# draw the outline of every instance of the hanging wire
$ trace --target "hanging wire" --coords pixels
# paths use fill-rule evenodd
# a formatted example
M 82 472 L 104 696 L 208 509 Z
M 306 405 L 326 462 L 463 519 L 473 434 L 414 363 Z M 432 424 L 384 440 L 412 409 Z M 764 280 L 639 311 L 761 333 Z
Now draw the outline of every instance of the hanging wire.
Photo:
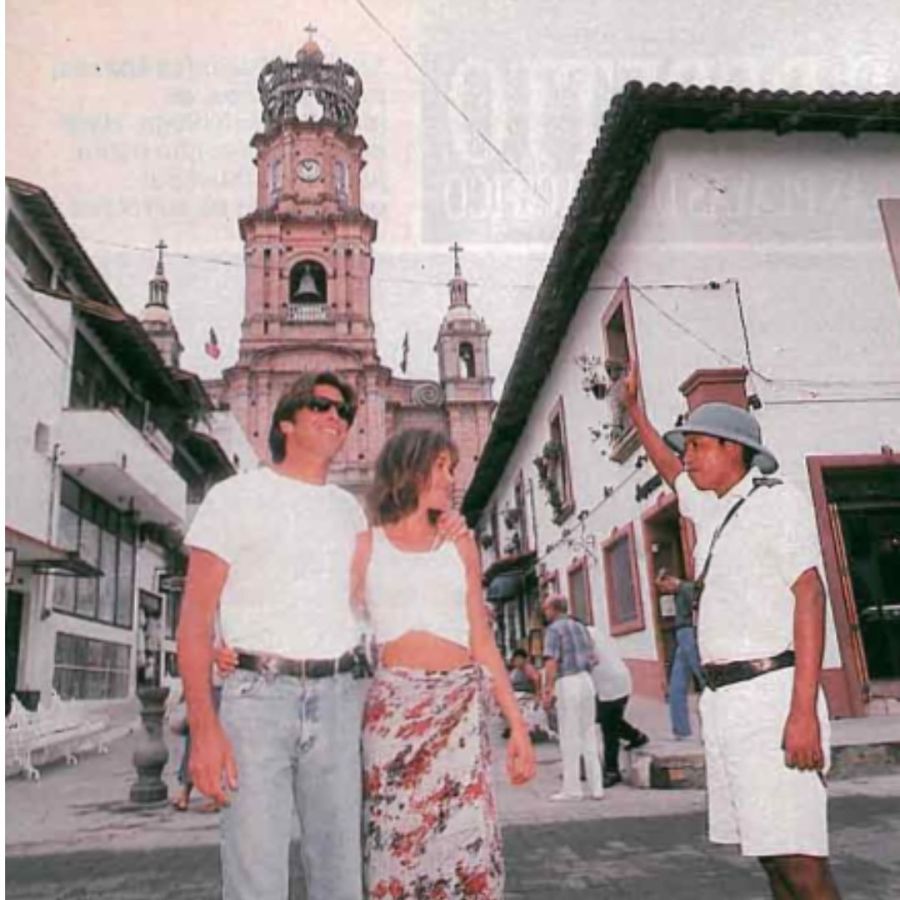
M 526 176 L 519 167 L 503 152 L 450 96 L 437 81 L 399 40 L 363 0 L 355 0 L 356 3 L 377 27 L 384 33 L 400 52 L 457 115 L 464 121 L 477 136 L 529 189 L 537 197 L 546 205 L 550 205 L 549 201 Z

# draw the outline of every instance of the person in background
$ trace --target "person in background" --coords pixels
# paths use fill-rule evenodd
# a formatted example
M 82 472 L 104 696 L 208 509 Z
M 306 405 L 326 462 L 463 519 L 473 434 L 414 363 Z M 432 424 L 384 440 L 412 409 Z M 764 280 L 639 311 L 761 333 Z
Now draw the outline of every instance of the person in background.
M 602 799 L 604 790 L 594 719 L 594 687 L 589 673 L 596 661 L 592 639 L 585 625 L 569 616 L 566 597 L 554 593 L 543 600 L 542 611 L 548 624 L 544 640 L 544 677 L 543 698 L 545 707 L 549 708 L 555 697 L 557 708 L 559 741 L 563 770 L 563 786 L 561 791 L 550 796 L 553 801 L 582 800 L 583 796 L 579 779 L 579 759 L 583 757 L 589 794 L 594 799 Z
M 694 613 L 697 597 L 696 585 L 691 581 L 679 579 L 662 570 L 654 583 L 661 594 L 674 594 L 675 614 L 674 628 L 675 650 L 669 677 L 668 702 L 672 732 L 677 741 L 691 737 L 691 728 L 687 698 L 691 677 L 696 678 L 702 688 L 705 684 L 698 651 L 694 623 Z
M 605 789 L 623 782 L 619 761 L 620 744 L 624 742 L 627 750 L 637 749 L 647 744 L 649 740 L 648 736 L 625 720 L 625 712 L 632 689 L 632 680 L 628 668 L 622 660 L 614 642 L 599 628 L 588 627 L 594 644 L 597 661 L 590 672 L 595 692 L 595 721 L 600 724 L 604 747 L 603 782 Z
M 540 686 L 540 674 L 530 661 L 527 652 L 521 648 L 517 648 L 512 652 L 510 670 L 510 679 L 514 692 L 537 694 Z

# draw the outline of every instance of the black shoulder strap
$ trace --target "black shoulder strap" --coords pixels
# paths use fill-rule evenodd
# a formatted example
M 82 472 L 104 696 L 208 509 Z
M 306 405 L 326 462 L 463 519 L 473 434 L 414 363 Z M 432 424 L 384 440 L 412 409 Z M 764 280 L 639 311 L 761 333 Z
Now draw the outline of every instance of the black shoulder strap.
M 739 498 L 728 511 L 724 518 L 714 532 L 701 573 L 696 580 L 702 588 L 711 563 L 715 546 L 725 528 L 741 507 L 755 491 L 762 487 L 772 487 L 782 484 L 780 479 L 768 477 L 758 477 L 753 479 L 753 485 L 746 497 Z

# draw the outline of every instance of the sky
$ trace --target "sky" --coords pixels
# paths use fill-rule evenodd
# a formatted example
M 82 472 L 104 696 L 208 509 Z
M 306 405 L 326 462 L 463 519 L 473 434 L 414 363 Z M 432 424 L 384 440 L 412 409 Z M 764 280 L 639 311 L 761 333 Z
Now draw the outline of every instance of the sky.
M 268 60 L 293 58 L 311 22 L 327 61 L 342 58 L 356 67 L 364 83 L 358 131 L 368 141 L 361 206 L 378 221 L 372 311 L 381 360 L 397 370 L 405 331 L 410 333 L 409 376 L 436 379 L 435 336 L 449 301 L 450 245 L 458 240 L 471 303 L 492 329 L 491 360 L 498 398 L 531 304 L 611 98 L 630 80 L 813 90 L 900 91 L 900 4 L 895 0 L 619 0 L 341 0 L 250 4 L 236 0 L 6 0 L 6 173 L 46 188 L 126 309 L 138 315 L 145 302 L 159 238 L 166 239 L 170 303 L 185 351 L 181 365 L 209 379 L 236 360 L 243 303 L 242 247 L 236 221 L 255 207 L 255 172 L 250 139 L 261 126 L 256 77 Z M 212 326 L 223 349 L 218 362 L 204 355 L 203 345 Z

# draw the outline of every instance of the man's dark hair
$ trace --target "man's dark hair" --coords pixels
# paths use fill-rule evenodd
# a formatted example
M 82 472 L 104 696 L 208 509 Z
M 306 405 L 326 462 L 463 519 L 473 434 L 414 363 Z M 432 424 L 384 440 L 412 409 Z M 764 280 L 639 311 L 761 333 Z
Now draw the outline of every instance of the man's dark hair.
M 528 653 L 524 649 L 520 648 L 513 649 L 512 656 L 514 658 L 519 658 L 528 659 Z
M 268 441 L 273 462 L 278 463 L 285 459 L 285 436 L 279 426 L 282 421 L 293 421 L 295 415 L 298 410 L 307 406 L 314 395 L 314 387 L 321 385 L 331 386 L 340 392 L 344 402 L 356 410 L 356 396 L 352 387 L 332 372 L 328 371 L 303 373 L 280 398 L 272 417 Z
M 743 462 L 745 470 L 748 471 L 752 468 L 757 451 L 750 447 L 742 444 L 743 458 Z
M 739 444 L 742 450 L 742 461 L 745 472 L 749 472 L 753 465 L 757 452 L 755 449 L 743 444 Z M 731 443 L 739 443 L 735 441 L 729 441 L 724 438 L 718 438 L 720 444 Z
M 404 430 L 392 436 L 383 447 L 376 461 L 374 479 L 368 498 L 370 512 L 376 524 L 386 524 L 398 521 L 415 510 L 418 503 L 420 489 L 426 484 L 434 464 L 442 452 L 449 452 L 454 463 L 458 460 L 458 451 L 452 440 L 445 434 L 436 430 L 419 428 Z

